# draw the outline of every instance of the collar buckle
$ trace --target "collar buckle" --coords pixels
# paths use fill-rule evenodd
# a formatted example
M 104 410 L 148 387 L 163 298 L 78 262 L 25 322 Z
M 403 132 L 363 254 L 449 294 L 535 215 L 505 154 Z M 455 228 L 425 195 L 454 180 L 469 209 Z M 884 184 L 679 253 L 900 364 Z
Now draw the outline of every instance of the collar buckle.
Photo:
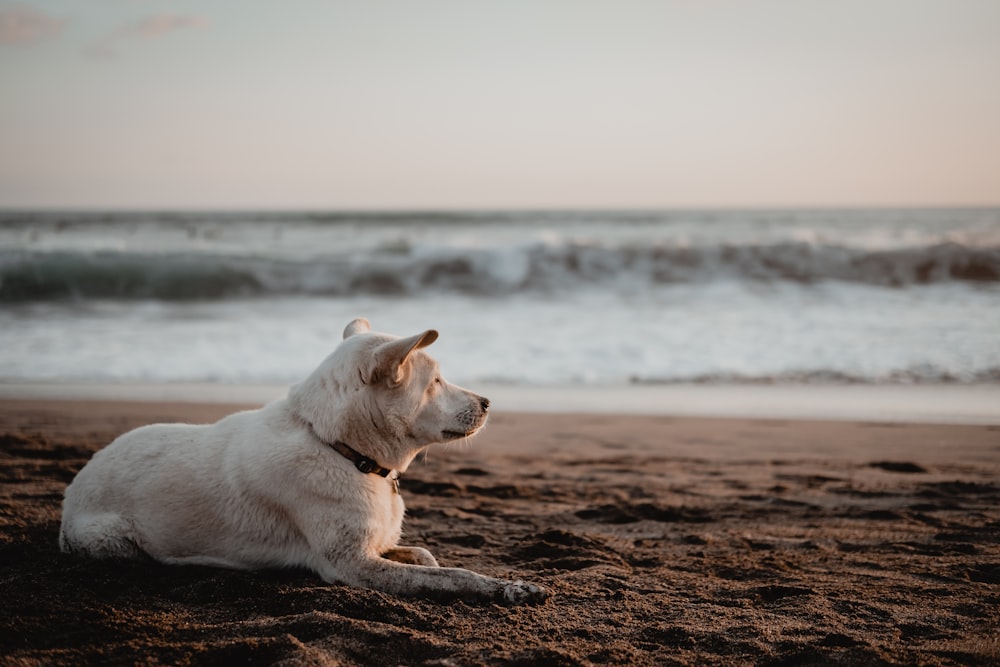
M 357 470 L 364 474 L 373 474 L 387 478 L 392 470 L 383 467 L 374 460 L 358 452 L 342 441 L 336 440 L 332 442 L 326 442 L 320 439 L 324 443 L 352 462 Z

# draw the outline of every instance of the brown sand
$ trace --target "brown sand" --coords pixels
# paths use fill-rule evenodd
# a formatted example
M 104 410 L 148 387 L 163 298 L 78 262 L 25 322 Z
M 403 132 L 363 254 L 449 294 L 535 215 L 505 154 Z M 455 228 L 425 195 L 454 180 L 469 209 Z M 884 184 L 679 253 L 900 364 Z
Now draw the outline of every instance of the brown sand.
M 62 490 L 93 452 L 124 430 L 153 421 L 213 421 L 233 406 L 128 403 L 4 401 L 0 403 L 0 664 L 48 664 L 524 665 L 633 664 L 997 664 L 1000 653 L 1000 427 L 500 414 L 470 447 L 437 448 L 404 477 L 402 487 L 409 510 L 405 542 L 428 547 L 443 564 L 545 584 L 555 595 L 541 606 L 515 608 L 409 599 L 323 583 L 307 571 L 244 572 L 143 563 L 108 564 L 61 555 L 56 544 Z

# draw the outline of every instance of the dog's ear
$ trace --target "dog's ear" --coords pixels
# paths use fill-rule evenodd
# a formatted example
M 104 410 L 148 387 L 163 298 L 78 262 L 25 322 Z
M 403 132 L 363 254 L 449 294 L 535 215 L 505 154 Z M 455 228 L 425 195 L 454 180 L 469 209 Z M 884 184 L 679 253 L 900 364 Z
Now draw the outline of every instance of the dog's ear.
M 343 333 L 343 338 L 346 339 L 356 334 L 367 332 L 371 330 L 370 324 L 368 320 L 364 318 L 357 318 L 350 323 L 345 329 Z
M 400 384 L 405 376 L 405 363 L 413 351 L 429 346 L 438 338 L 438 332 L 434 330 L 428 330 L 420 334 L 406 338 L 401 338 L 381 345 L 375 349 L 374 355 L 375 359 L 374 370 L 371 374 L 370 381 L 375 382 L 386 380 L 393 386 Z

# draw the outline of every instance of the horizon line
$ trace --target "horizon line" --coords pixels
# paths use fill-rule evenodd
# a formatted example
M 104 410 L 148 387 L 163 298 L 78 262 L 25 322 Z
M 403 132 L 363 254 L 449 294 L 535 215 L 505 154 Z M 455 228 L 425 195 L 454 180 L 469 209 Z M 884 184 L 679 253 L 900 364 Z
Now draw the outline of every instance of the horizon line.
M 394 206 L 254 206 L 89 206 L 64 205 L 48 206 L 0 206 L 0 215 L 35 214 L 124 215 L 201 214 L 244 215 L 266 214 L 297 215 L 352 215 L 363 216 L 463 215 L 548 214 L 582 214 L 625 213 L 634 215 L 694 212 L 820 212 L 833 211 L 850 212 L 905 210 L 913 211 L 986 210 L 1000 210 L 1000 201 L 990 204 L 878 204 L 752 205 L 689 205 L 646 207 L 638 206 L 508 206 L 504 207 Z

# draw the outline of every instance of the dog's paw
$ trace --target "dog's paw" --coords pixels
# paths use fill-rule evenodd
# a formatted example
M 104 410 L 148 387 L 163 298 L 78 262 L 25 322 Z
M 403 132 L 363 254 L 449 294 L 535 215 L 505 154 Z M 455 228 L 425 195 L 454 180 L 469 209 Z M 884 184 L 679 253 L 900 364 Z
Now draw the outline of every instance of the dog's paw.
M 501 592 L 501 600 L 504 604 L 509 605 L 538 604 L 545 601 L 549 594 L 545 588 L 519 580 L 505 584 Z

